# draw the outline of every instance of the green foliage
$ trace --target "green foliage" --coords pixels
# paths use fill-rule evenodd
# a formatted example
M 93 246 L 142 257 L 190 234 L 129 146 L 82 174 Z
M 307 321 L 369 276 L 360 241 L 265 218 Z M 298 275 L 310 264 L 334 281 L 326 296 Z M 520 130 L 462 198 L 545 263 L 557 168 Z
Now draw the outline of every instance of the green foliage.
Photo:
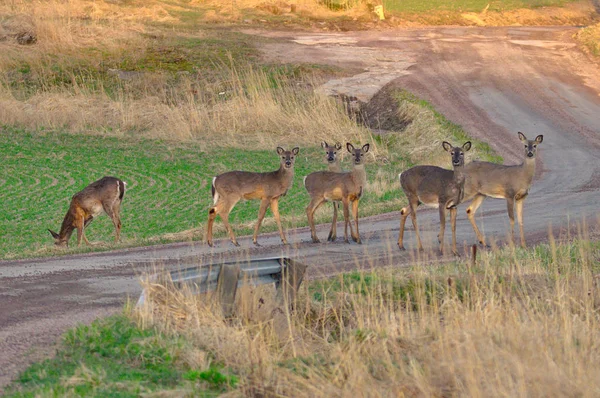
M 75 396 L 109 396 L 134 397 L 158 391 L 185 391 L 190 395 L 208 396 L 234 386 L 238 379 L 234 376 L 226 374 L 219 368 L 213 366 L 204 371 L 190 370 L 181 357 L 187 346 L 181 338 L 171 337 L 157 332 L 153 329 L 139 329 L 126 315 L 118 315 L 95 321 L 89 326 L 82 325 L 68 331 L 63 338 L 63 345 L 57 352 L 55 357 L 33 365 L 23 372 L 7 395 L 18 397 L 77 395 Z M 207 383 L 203 385 L 188 382 L 192 374 L 205 375 Z
M 184 144 L 142 139 L 63 134 L 54 132 L 32 132 L 5 127 L 0 136 L 0 152 L 3 158 L 1 175 L 6 176 L 0 187 L 0 194 L 4 199 L 3 210 L 0 214 L 0 227 L 5 238 L 0 241 L 0 257 L 8 258 L 66 253 L 53 251 L 53 240 L 46 229 L 58 229 L 67 210 L 72 196 L 90 183 L 106 175 L 117 176 L 129 184 L 121 210 L 123 247 L 167 241 L 164 235 L 193 230 L 186 238 L 201 239 L 211 201 L 210 189 L 212 177 L 229 170 L 268 171 L 275 170 L 280 166 L 274 150 L 252 151 L 233 148 L 222 148 L 206 152 L 196 143 Z M 320 147 L 302 148 L 296 163 L 294 183 L 288 194 L 279 202 L 285 228 L 306 225 L 305 210 L 309 198 L 302 184 L 303 176 L 324 168 Z M 399 185 L 391 184 L 381 197 L 367 192 L 361 205 L 361 217 L 396 209 L 401 195 Z M 256 201 L 244 201 L 237 204 L 230 217 L 237 235 L 249 234 L 260 204 Z M 114 229 L 109 218 L 103 215 L 93 221 L 86 230 L 87 238 L 94 242 L 113 242 Z M 104 247 L 84 246 L 66 251 L 77 252 L 107 249 Z M 366 169 L 372 179 L 377 172 L 379 164 L 369 164 Z M 396 156 L 394 161 L 384 167 L 399 168 L 403 158 Z M 276 225 L 270 223 L 262 228 L 262 232 L 276 229 Z M 75 246 L 75 236 L 70 243 Z M 380 204 L 376 209 L 371 204 Z
M 426 0 L 384 0 L 383 3 L 386 10 L 391 11 L 414 13 L 425 13 L 431 11 L 448 11 L 471 12 L 481 12 L 489 5 L 488 11 L 507 11 L 522 8 L 536 8 L 552 6 L 563 6 L 576 0 L 499 0 L 491 2 L 487 0 L 468 0 L 448 1 Z

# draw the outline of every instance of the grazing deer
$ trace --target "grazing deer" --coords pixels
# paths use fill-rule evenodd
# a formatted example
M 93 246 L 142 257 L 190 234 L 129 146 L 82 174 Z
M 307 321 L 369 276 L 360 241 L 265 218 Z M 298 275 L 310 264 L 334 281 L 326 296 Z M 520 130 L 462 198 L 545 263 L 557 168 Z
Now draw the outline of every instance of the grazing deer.
M 358 205 L 367 181 L 363 158 L 369 150 L 370 145 L 366 144 L 360 148 L 356 148 L 351 144 L 347 142 L 347 150 L 352 154 L 353 160 L 353 169 L 349 172 L 342 172 L 320 171 L 309 174 L 304 180 L 304 184 L 311 198 L 311 200 L 306 210 L 311 232 L 312 241 L 318 244 L 319 240 L 316 234 L 314 223 L 314 214 L 317 208 L 326 201 L 342 201 L 345 223 L 344 234 L 345 242 L 349 243 L 347 231 L 349 223 L 352 239 L 358 243 L 362 243 L 360 237 L 358 225 Z M 352 209 L 356 227 L 356 233 L 352 227 L 349 216 L 349 204 L 352 203 Z
M 120 212 L 120 208 L 126 189 L 126 183 L 115 177 L 106 176 L 90 184 L 72 197 L 69 209 L 65 216 L 59 234 L 49 229 L 49 231 L 54 238 L 56 246 L 67 246 L 74 229 L 77 229 L 77 246 L 81 244 L 82 238 L 88 246 L 90 244 L 85 235 L 85 229 L 94 218 L 98 216 L 104 211 L 111 219 L 114 225 L 116 233 L 115 242 L 119 242 L 121 229 Z
M 418 230 L 416 214 L 417 207 L 422 203 L 428 206 L 439 208 L 440 228 L 438 239 L 440 246 L 440 252 L 444 254 L 444 239 L 446 216 L 446 211 L 450 210 L 452 237 L 452 252 L 457 256 L 456 239 L 456 206 L 463 200 L 465 179 L 464 168 L 464 152 L 470 150 L 472 142 L 468 141 L 461 147 L 453 147 L 449 142 L 443 142 L 442 147 L 452 155 L 453 171 L 434 166 L 415 166 L 401 173 L 399 177 L 402 188 L 408 200 L 409 205 L 401 210 L 401 218 L 398 245 L 400 249 L 404 251 L 403 238 L 406 219 L 410 213 L 415 232 L 419 251 L 423 249 Z
M 325 151 L 326 156 L 326 160 L 328 167 L 328 171 L 337 173 L 342 172 L 342 170 L 338 160 L 337 153 L 342 147 L 340 143 L 336 143 L 336 144 L 332 146 L 328 145 L 324 140 L 321 144 L 322 147 Z M 327 241 L 335 241 L 337 237 L 337 218 L 338 214 L 339 202 L 332 202 L 333 208 L 333 216 L 331 228 L 328 237 Z
M 526 246 L 524 234 L 522 213 L 524 201 L 528 194 L 535 172 L 536 153 L 537 145 L 543 142 L 543 135 L 539 135 L 533 140 L 528 140 L 523 133 L 518 132 L 518 137 L 524 145 L 525 153 L 525 160 L 519 165 L 503 165 L 486 162 L 472 162 L 465 167 L 466 178 L 465 187 L 465 201 L 472 200 L 466 211 L 480 244 L 486 247 L 485 238 L 478 229 L 475 220 L 475 213 L 486 197 L 506 199 L 510 226 L 511 240 L 514 240 L 514 212 L 516 204 L 517 219 L 520 229 L 521 246 Z
M 207 242 L 209 246 L 213 246 L 212 235 L 214 221 L 219 214 L 235 247 L 239 245 L 231 228 L 228 221 L 229 214 L 237 202 L 242 199 L 249 200 L 261 200 L 257 223 L 254 228 L 253 243 L 258 246 L 257 235 L 267 209 L 270 206 L 276 221 L 283 244 L 288 244 L 281 225 L 278 204 L 280 197 L 285 195 L 291 186 L 293 181 L 295 157 L 299 152 L 299 147 L 294 147 L 291 152 L 277 146 L 277 154 L 281 157 L 279 170 L 263 173 L 239 171 L 226 172 L 213 178 L 212 187 L 212 194 L 214 206 L 210 208 L 207 229 Z

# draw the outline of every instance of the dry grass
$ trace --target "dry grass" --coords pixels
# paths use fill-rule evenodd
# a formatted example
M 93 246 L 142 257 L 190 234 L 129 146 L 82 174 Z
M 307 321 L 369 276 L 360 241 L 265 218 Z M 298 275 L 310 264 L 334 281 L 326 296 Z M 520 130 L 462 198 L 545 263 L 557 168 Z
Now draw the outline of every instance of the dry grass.
M 585 49 L 595 56 L 600 56 L 600 23 L 586 27 L 582 29 L 577 33 L 576 37 L 578 41 L 582 44 Z
M 600 291 L 598 287 L 598 246 L 584 239 L 571 243 L 545 245 L 526 251 L 509 248 L 484 254 L 474 268 L 466 262 L 434 267 L 416 265 L 409 269 L 366 270 L 338 276 L 328 280 L 305 282 L 295 312 L 290 313 L 272 302 L 272 293 L 262 289 L 246 294 L 238 304 L 238 316 L 225 321 L 207 300 L 172 288 L 169 284 L 143 283 L 150 292 L 146 307 L 138 309 L 135 316 L 141 325 L 185 336 L 205 358 L 207 353 L 240 377 L 240 385 L 233 395 L 260 396 L 432 396 L 597 396 L 600 391 Z

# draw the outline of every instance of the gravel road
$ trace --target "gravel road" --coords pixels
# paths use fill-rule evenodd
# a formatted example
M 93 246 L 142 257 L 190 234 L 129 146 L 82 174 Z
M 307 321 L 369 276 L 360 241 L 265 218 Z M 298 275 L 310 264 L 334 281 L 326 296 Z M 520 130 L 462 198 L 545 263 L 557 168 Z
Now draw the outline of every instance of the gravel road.
M 252 32 L 284 40 L 263 43 L 263 53 L 273 61 L 298 61 L 350 66 L 361 72 L 351 78 L 332 81 L 321 88 L 326 92 L 347 94 L 367 103 L 385 85 L 405 88 L 430 102 L 449 119 L 465 128 L 471 136 L 487 142 L 512 165 L 521 161 L 522 147 L 515 134 L 520 130 L 530 137 L 543 133 L 545 139 L 538 151 L 538 173 L 525 205 L 524 216 L 528 244 L 544 241 L 550 224 L 556 233 L 564 233 L 569 224 L 583 219 L 594 220 L 599 212 L 600 168 L 600 83 L 598 66 L 579 50 L 572 38 L 576 28 L 555 27 L 461 28 L 450 27 L 336 34 L 275 32 Z M 362 219 L 363 245 L 337 243 L 316 245 L 308 243 L 310 236 L 306 228 L 288 231 L 291 247 L 281 248 L 277 234 L 263 235 L 261 248 L 252 248 L 250 238 L 239 238 L 242 247 L 236 250 L 226 241 L 219 241 L 213 249 L 199 243 L 186 243 L 59 258 L 0 262 L 0 390 L 29 363 L 52 353 L 59 336 L 69 327 L 118 311 L 128 297 L 136 299 L 140 291 L 137 276 L 151 268 L 199 264 L 224 258 L 269 256 L 283 254 L 296 257 L 309 265 L 310 277 L 356 268 L 391 265 L 402 266 L 418 260 L 412 251 L 401 252 L 395 248 L 400 218 L 398 212 Z M 488 238 L 504 240 L 508 226 L 505 201 L 488 198 L 476 218 Z M 421 210 L 419 218 L 425 247 L 434 248 L 438 225 L 436 210 Z M 466 245 L 476 241 L 461 204 L 457 229 L 458 241 Z M 405 244 L 414 248 L 414 235 L 409 222 Z M 425 254 L 424 261 L 439 261 L 443 259 Z M 321 226 L 318 230 L 324 241 L 327 226 Z

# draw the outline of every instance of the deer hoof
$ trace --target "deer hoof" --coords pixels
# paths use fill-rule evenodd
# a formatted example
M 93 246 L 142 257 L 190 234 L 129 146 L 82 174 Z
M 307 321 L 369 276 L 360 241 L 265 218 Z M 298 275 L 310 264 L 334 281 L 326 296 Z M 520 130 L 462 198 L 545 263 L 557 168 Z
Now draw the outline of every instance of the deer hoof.
M 259 241 L 253 241 L 254 245 L 258 247 L 262 247 L 261 246 L 258 242 Z
M 315 243 L 320 243 L 320 240 L 317 238 L 312 238 L 312 242 Z
M 286 246 L 290 244 L 285 240 L 282 240 L 282 245 L 286 245 Z
M 331 242 L 334 242 L 335 241 L 337 237 L 336 235 L 331 235 L 331 234 L 329 235 L 327 240 Z
M 241 245 L 236 241 L 234 241 L 232 242 L 234 246 L 238 247 Z
M 398 245 L 399 249 L 399 250 L 404 251 L 406 250 L 404 246 L 402 246 L 404 245 L 399 243 Z
M 348 244 L 350 243 L 347 237 L 346 239 L 345 237 L 344 242 Z
M 461 255 L 457 252 L 459 251 L 453 250 L 452 253 L 455 257 L 459 257 L 460 259 Z
M 207 241 L 207 243 L 209 247 L 213 247 L 214 245 L 212 241 Z

